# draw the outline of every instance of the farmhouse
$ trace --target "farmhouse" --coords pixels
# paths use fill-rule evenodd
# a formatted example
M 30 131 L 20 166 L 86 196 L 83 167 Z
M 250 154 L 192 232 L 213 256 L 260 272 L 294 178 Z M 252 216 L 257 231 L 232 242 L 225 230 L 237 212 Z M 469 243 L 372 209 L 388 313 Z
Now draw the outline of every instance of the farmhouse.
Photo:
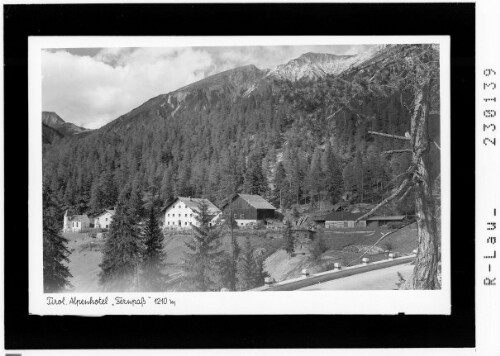
M 377 216 L 369 217 L 367 220 L 367 226 L 370 227 L 376 227 L 383 226 L 389 223 L 394 222 L 401 222 L 405 219 L 405 215 L 398 215 L 396 216 Z
M 99 228 L 108 229 L 111 223 L 111 221 L 115 213 L 115 210 L 104 210 L 104 211 L 92 217 L 93 221 L 94 228 Z
M 340 212 L 333 212 L 329 214 L 325 217 L 325 228 L 329 229 L 334 228 L 349 228 L 366 227 L 366 220 L 361 220 L 355 224 L 356 219 L 365 214 L 363 213 L 351 213 L 342 211 Z
M 193 225 L 198 226 L 199 224 L 195 217 L 199 211 L 199 205 L 203 202 L 207 204 L 209 213 L 212 218 L 210 222 L 211 226 L 215 224 L 219 217 L 221 212 L 213 203 L 206 199 L 186 197 L 178 197 L 169 203 L 166 207 L 162 209 L 163 221 L 163 226 L 172 229 L 191 229 Z
M 225 214 L 232 214 L 238 226 L 245 226 L 255 224 L 260 221 L 263 221 L 274 218 L 276 208 L 259 195 L 239 194 L 235 194 L 231 198 L 222 208 Z
M 87 215 L 68 215 L 68 210 L 66 210 L 64 215 L 63 226 L 63 232 L 79 232 L 83 229 L 89 228 L 90 226 L 90 221 Z

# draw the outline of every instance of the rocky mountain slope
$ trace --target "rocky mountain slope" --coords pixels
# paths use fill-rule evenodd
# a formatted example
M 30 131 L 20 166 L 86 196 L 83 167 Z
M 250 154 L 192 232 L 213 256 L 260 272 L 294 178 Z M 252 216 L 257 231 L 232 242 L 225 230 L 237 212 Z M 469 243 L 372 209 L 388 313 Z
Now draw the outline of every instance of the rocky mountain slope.
M 65 122 L 56 112 L 42 111 L 42 124 L 56 131 L 55 135 L 65 137 L 69 136 L 83 132 L 88 131 L 88 129 L 81 127 L 69 122 Z

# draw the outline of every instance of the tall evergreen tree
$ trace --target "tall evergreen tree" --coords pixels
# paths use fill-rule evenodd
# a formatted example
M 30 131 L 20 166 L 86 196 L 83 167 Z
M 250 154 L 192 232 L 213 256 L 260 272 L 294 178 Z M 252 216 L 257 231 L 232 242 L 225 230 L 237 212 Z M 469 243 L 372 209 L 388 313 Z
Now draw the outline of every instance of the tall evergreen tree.
M 137 178 L 132 184 L 130 191 L 130 194 L 128 202 L 128 206 L 131 214 L 132 214 L 135 221 L 140 222 L 145 214 L 143 201 L 141 191 Z
M 264 176 L 262 168 L 262 155 L 256 152 L 251 154 L 248 159 L 247 166 L 244 178 L 244 190 L 247 194 L 251 194 L 264 195 L 267 191 L 267 182 Z
M 285 221 L 285 228 L 283 231 L 283 237 L 285 244 L 285 251 L 291 256 L 294 251 L 294 238 L 292 230 L 292 226 L 290 220 Z
M 274 186 L 274 199 L 279 205 L 281 209 L 289 207 L 289 193 L 290 191 L 289 184 L 284 166 L 283 166 L 282 162 L 279 162 L 276 168 L 273 184 Z
M 164 237 L 158 219 L 157 203 L 151 202 L 145 227 L 143 232 L 144 250 L 142 257 L 142 270 L 141 279 L 142 291 L 151 291 L 155 292 L 160 291 L 164 291 L 166 286 L 166 276 L 163 272 L 165 265 L 166 254 L 164 251 Z
M 69 262 L 68 256 L 70 255 L 67 245 L 68 240 L 62 236 L 60 232 L 61 228 L 62 215 L 57 203 L 54 199 L 53 192 L 44 184 L 42 193 L 43 203 L 43 276 L 44 292 L 49 293 L 62 291 L 71 285 L 68 279 L 72 276 L 65 262 Z
M 250 238 L 247 236 L 245 243 L 245 248 L 243 254 L 240 256 L 238 270 L 239 268 L 238 279 L 238 288 L 241 290 L 246 290 L 250 289 L 255 288 L 264 284 L 264 279 L 267 275 L 264 271 L 263 267 L 263 263 L 262 259 L 256 259 L 254 255 L 254 249 L 251 244 Z
M 321 190 L 322 177 L 321 162 L 321 153 L 319 148 L 316 148 L 313 155 L 308 173 L 306 177 L 306 186 L 308 191 L 310 195 L 310 199 L 311 205 L 315 206 L 315 201 L 318 197 Z
M 237 280 L 238 261 L 240 253 L 240 248 L 237 241 L 237 238 L 234 231 L 237 227 L 237 223 L 231 210 L 229 210 L 223 215 L 224 223 L 224 227 L 228 229 L 230 234 L 230 248 L 229 253 L 225 253 L 221 259 L 219 265 L 219 272 L 222 286 L 227 288 L 232 291 L 236 290 Z
M 340 163 L 333 152 L 329 141 L 321 158 L 322 171 L 323 173 L 322 177 L 323 181 L 322 185 L 328 195 L 328 197 L 332 203 L 336 203 L 340 198 L 344 189 L 344 184 L 342 172 Z
M 223 251 L 220 251 L 220 235 L 218 229 L 210 226 L 211 217 L 208 205 L 204 200 L 198 204 L 198 209 L 195 216 L 198 226 L 192 226 L 194 233 L 191 240 L 184 242 L 189 250 L 185 253 L 184 266 L 185 279 L 189 284 L 190 288 L 200 291 L 206 291 L 214 289 L 216 285 L 216 281 L 213 275 L 217 268 L 217 262 L 222 256 Z
M 141 256 L 144 249 L 140 231 L 134 214 L 128 206 L 130 195 L 130 188 L 123 190 L 120 195 L 115 214 L 112 220 L 105 245 L 102 261 L 100 265 L 99 281 L 105 291 L 130 291 L 139 289 L 139 281 L 138 268 Z

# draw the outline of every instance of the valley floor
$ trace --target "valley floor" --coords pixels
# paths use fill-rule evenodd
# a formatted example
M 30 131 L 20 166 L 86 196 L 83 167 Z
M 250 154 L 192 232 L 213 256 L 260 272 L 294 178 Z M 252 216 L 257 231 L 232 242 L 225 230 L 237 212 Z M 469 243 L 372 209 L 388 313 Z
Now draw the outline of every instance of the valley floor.
M 348 264 L 354 265 L 361 263 L 360 257 L 368 249 L 388 230 L 370 230 L 360 233 L 328 230 L 323 233 L 323 237 L 326 247 L 326 251 L 316 259 L 300 254 L 291 257 L 282 249 L 283 241 L 280 232 L 274 232 L 258 230 L 235 230 L 239 247 L 244 248 L 246 237 L 250 237 L 251 244 L 255 249 L 257 254 L 269 256 L 265 262 L 265 270 L 277 281 L 299 277 L 303 268 L 307 268 L 310 273 L 317 273 L 332 269 L 335 262 L 340 262 L 344 266 Z M 96 292 L 100 290 L 98 280 L 104 240 L 91 238 L 87 234 L 73 233 L 65 233 L 64 236 L 69 239 L 68 248 L 71 252 L 69 266 L 72 277 L 70 281 L 73 286 L 72 292 Z M 417 247 L 417 238 L 416 225 L 412 224 L 386 237 L 372 250 L 365 255 L 372 261 L 386 259 L 389 250 L 395 253 L 409 254 Z M 167 235 L 164 242 L 167 266 L 164 272 L 168 274 L 173 280 L 182 276 L 182 262 L 187 249 L 185 242 L 190 238 L 189 234 L 172 233 Z M 223 239 L 222 248 L 228 252 L 230 244 L 230 237 L 227 233 Z

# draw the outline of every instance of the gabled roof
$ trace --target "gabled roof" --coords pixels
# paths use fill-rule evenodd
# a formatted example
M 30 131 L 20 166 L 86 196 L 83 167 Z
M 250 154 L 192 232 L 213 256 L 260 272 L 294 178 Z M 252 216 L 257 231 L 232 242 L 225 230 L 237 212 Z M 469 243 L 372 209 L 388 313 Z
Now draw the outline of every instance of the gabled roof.
M 402 220 L 406 217 L 403 215 L 397 215 L 395 216 L 375 216 L 367 218 L 368 221 L 372 221 L 385 220 L 389 221 L 390 220 Z
M 249 204 L 256 209 L 275 210 L 277 209 L 272 205 L 269 202 L 259 195 L 241 194 L 240 192 L 239 194 L 235 194 L 222 208 L 223 209 L 238 196 L 239 196 Z
M 88 220 L 88 216 L 84 214 L 85 215 L 76 215 L 70 216 L 69 215 L 68 220 L 73 221 L 81 221 Z
M 361 213 L 353 213 L 342 211 L 338 212 L 333 212 L 324 217 L 325 221 L 350 221 L 355 220 L 365 214 L 366 213 L 359 212 Z
M 98 213 L 94 214 L 93 214 L 89 217 L 94 218 L 96 218 L 101 216 L 105 214 L 106 213 L 111 213 L 109 214 L 113 215 L 115 214 L 115 210 L 107 209 L 104 210 Z
M 178 197 L 172 201 L 165 206 L 161 211 L 164 212 L 170 207 L 178 201 L 180 201 L 186 205 L 189 208 L 194 211 L 198 211 L 199 204 L 204 201 L 208 206 L 208 210 L 211 215 L 216 215 L 220 213 L 220 210 L 211 202 L 207 199 L 201 198 L 181 197 Z

